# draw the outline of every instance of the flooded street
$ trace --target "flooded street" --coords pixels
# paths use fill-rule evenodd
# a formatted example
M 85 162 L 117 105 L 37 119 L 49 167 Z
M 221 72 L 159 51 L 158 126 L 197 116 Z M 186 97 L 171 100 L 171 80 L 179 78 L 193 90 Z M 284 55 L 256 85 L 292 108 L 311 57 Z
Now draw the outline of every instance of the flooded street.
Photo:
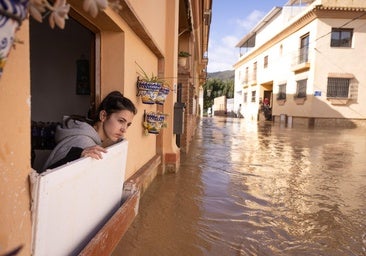
M 288 128 L 270 123 L 249 123 L 242 119 L 215 118 L 202 118 L 189 153 L 183 156 L 180 172 L 157 177 L 141 199 L 139 214 L 127 233 L 114 252 L 113 256 L 181 256 L 284 255 L 366 255 L 366 129 L 328 129 Z

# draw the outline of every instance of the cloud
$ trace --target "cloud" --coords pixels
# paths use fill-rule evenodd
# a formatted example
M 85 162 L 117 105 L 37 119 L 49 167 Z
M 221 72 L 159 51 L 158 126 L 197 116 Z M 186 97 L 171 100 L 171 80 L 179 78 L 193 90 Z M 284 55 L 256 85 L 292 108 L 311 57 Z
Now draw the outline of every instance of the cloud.
M 208 72 L 212 72 L 229 70 L 233 70 L 233 66 L 239 59 L 239 49 L 235 47 L 242 37 L 247 33 L 264 17 L 265 13 L 257 10 L 253 10 L 245 19 L 234 19 L 235 23 L 232 23 L 232 27 L 226 31 L 227 34 L 221 35 L 221 38 L 216 38 L 210 37 L 209 42 L 209 49 L 208 56 L 209 60 L 207 68 Z
M 209 60 L 208 65 L 208 72 L 212 72 L 228 70 L 233 70 L 233 65 L 239 57 L 238 49 L 234 47 L 237 43 L 239 39 L 234 36 L 226 36 L 218 42 L 209 40 L 209 47 L 210 49 L 208 53 Z
M 223 45 L 227 46 L 228 47 L 236 47 L 234 46 L 238 43 L 239 39 L 235 36 L 228 35 L 230 36 L 226 36 L 222 38 L 222 41 Z
M 239 26 L 239 27 L 244 28 L 245 32 L 248 32 L 264 17 L 265 13 L 263 12 L 258 10 L 254 10 L 244 19 L 237 19 L 236 21 Z

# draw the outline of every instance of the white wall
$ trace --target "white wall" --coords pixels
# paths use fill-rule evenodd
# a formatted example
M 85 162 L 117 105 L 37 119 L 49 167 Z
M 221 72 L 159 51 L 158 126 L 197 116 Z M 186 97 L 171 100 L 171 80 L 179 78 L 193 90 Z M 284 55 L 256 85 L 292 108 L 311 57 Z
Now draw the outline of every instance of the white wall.
M 272 110 L 274 115 L 286 114 L 292 116 L 306 117 L 349 118 L 366 118 L 366 102 L 362 101 L 362 96 L 366 95 L 366 89 L 364 85 L 366 78 L 364 70 L 366 63 L 366 53 L 364 45 L 366 45 L 366 33 L 365 20 L 356 19 L 350 23 L 351 19 L 317 19 L 296 31 L 270 48 L 259 53 L 236 68 L 235 73 L 235 87 L 237 92 L 242 87 L 242 95 L 248 92 L 248 101 L 243 106 L 244 115 L 248 118 L 252 118 L 256 114 L 254 109 L 258 109 L 258 101 L 255 105 L 250 100 L 252 91 L 257 89 L 257 100 L 260 96 L 261 84 L 269 84 L 273 82 L 274 101 Z M 354 74 L 354 83 L 358 83 L 356 92 L 358 100 L 346 105 L 333 105 L 326 96 L 328 73 Z M 354 28 L 353 46 L 349 48 L 330 48 L 330 34 L 332 27 L 339 27 Z M 300 38 L 309 32 L 310 41 L 309 50 L 309 57 L 310 69 L 299 72 L 294 72 L 294 61 L 299 52 Z M 296 91 L 296 81 L 307 78 L 307 97 L 305 103 L 301 105 L 295 102 L 293 96 Z M 253 62 L 257 62 L 257 83 L 250 83 L 250 77 L 247 85 L 243 84 L 246 67 L 249 67 L 249 75 L 252 71 Z M 279 84 L 286 84 L 287 99 L 284 105 L 277 104 L 276 97 Z M 280 27 L 280 15 L 273 22 L 257 33 L 257 37 L 264 40 L 267 34 L 265 31 L 275 25 L 285 30 L 285 26 Z M 269 62 L 267 70 L 263 68 L 263 60 L 265 55 L 269 55 Z M 235 105 L 239 104 L 241 95 L 235 93 Z M 314 97 L 314 91 L 322 91 L 321 96 Z M 250 55 L 250 52 L 241 58 L 243 59 Z M 366 2 L 356 1 L 365 6 Z M 288 24 L 295 21 L 291 20 Z
M 242 75 L 244 74 L 242 70 L 242 67 L 238 67 L 240 68 L 235 69 L 234 88 L 234 109 L 238 109 L 240 103 L 241 104 L 243 105 L 243 85 L 241 81 L 242 79 Z
M 234 105 L 234 99 L 232 98 L 228 99 L 227 98 L 226 108 L 227 112 L 231 112 L 232 111 L 234 112 L 238 109 L 236 108 L 235 110 Z
M 322 101 L 324 105 L 343 116 L 350 118 L 366 118 L 366 103 L 363 99 L 365 98 L 366 92 L 365 84 L 366 80 L 365 68 L 366 64 L 366 53 L 365 49 L 366 41 L 366 33 L 365 20 L 356 20 L 345 26 L 343 25 L 349 22 L 349 19 L 324 19 L 319 21 L 317 29 L 318 33 L 317 37 L 328 34 L 332 27 L 338 27 L 353 28 L 354 32 L 352 46 L 351 48 L 340 48 L 330 47 L 330 34 L 324 37 L 316 42 L 316 51 L 314 51 L 316 58 L 314 65 L 314 83 L 315 87 L 314 89 L 322 91 L 322 96 L 316 98 Z M 350 74 L 354 76 L 354 81 L 357 85 L 356 100 L 347 106 L 332 105 L 326 98 L 327 80 L 329 73 L 346 74 Z M 319 107 L 314 108 L 314 115 L 318 112 L 320 116 L 329 115 L 325 110 L 319 111 Z
M 222 96 L 214 98 L 213 112 L 218 111 L 226 111 L 226 96 Z

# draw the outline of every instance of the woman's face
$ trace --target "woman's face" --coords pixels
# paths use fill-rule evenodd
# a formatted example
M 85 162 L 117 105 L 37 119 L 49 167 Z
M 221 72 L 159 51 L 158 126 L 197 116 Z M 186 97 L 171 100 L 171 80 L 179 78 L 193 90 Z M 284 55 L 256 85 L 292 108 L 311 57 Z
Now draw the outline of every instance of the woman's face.
M 114 113 L 113 113 L 108 117 L 106 116 L 106 112 L 104 111 L 101 112 L 101 117 L 102 125 L 103 129 L 101 139 L 104 140 L 108 139 L 114 142 L 115 142 L 123 138 L 124 138 L 124 134 L 126 133 L 127 129 L 132 123 L 132 122 L 134 115 L 131 111 L 127 110 L 121 110 L 121 111 Z

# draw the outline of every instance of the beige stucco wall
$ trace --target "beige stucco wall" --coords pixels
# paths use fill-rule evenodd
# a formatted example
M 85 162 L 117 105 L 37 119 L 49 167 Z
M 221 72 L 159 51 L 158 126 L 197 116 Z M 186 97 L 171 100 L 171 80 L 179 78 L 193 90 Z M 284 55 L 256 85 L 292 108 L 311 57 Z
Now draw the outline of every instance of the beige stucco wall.
M 163 154 L 170 153 L 176 154 L 179 150 L 176 144 L 175 134 L 173 134 L 174 104 L 177 98 L 177 92 L 176 88 L 177 84 L 177 58 L 176 54 L 178 51 L 178 34 L 179 1 L 165 0 L 166 4 L 166 14 L 164 22 L 165 26 L 166 35 L 164 39 L 165 41 L 165 46 L 164 50 L 166 54 L 164 61 L 164 75 L 169 85 L 172 90 L 164 105 L 159 107 L 159 110 L 165 113 L 170 113 L 167 117 L 167 127 L 162 132 L 162 138 L 160 138 L 160 144 L 162 140 L 162 145 L 161 149 Z
M 167 11 L 169 0 L 156 0 L 152 1 L 146 0 L 130 0 L 129 3 L 139 16 L 139 18 L 144 25 L 147 29 L 154 40 L 159 47 L 159 49 L 165 51 L 167 43 L 165 35 L 166 35 L 166 24 L 167 20 L 166 19 L 167 15 L 169 15 L 169 11 Z M 174 23 L 174 22 L 176 16 L 169 20 L 174 24 Z M 160 10 L 157 12 L 154 10 Z M 174 3 L 175 1 L 171 1 Z
M 156 154 L 156 135 L 150 134 L 145 136 L 142 124 L 144 119 L 144 111 L 148 112 L 157 110 L 157 106 L 144 104 L 141 101 L 140 97 L 137 97 L 136 83 L 138 75 L 142 73 L 136 63 L 137 63 L 149 74 L 158 72 L 157 67 L 158 60 L 154 54 L 144 45 L 142 41 L 133 34 L 131 30 L 126 33 L 126 49 L 128 49 L 125 54 L 125 75 L 126 73 L 125 82 L 125 94 L 130 98 L 135 100 L 136 106 L 138 108 L 138 112 L 134 119 L 133 124 L 129 129 L 127 136 L 129 143 L 129 147 L 126 174 L 126 178 L 130 176 L 138 170 L 139 168 Z
M 332 27 L 340 27 L 349 20 L 343 19 L 326 19 L 324 20 L 317 20 L 307 25 L 283 41 L 285 55 L 292 56 L 298 51 L 296 47 L 301 36 L 310 32 L 310 41 L 309 52 L 310 68 L 308 71 L 297 74 L 291 71 L 291 66 L 278 65 L 282 69 L 278 69 L 277 76 L 274 76 L 275 85 L 274 88 L 274 94 L 278 93 L 278 85 L 287 81 L 286 91 L 287 95 L 286 103 L 281 106 L 274 101 L 273 115 L 285 114 L 291 116 L 302 116 L 326 118 L 366 118 L 365 106 L 365 101 L 360 100 L 361 95 L 365 95 L 366 91 L 362 85 L 362 81 L 366 81 L 366 77 L 363 71 L 363 63 L 361 60 L 365 59 L 366 55 L 362 45 L 366 44 L 365 29 L 362 25 L 365 20 L 357 20 L 348 25 L 355 28 L 353 44 L 352 48 L 330 48 L 330 32 Z M 358 82 L 358 100 L 349 105 L 332 105 L 326 96 L 327 88 L 327 78 L 330 73 L 348 74 L 353 74 Z M 292 96 L 296 91 L 296 81 L 301 79 L 308 79 L 307 86 L 307 97 L 304 105 L 297 105 Z M 321 91 L 321 96 L 314 96 L 314 91 Z
M 226 111 L 226 98 L 225 96 L 222 96 L 214 98 L 213 112 L 218 111 Z
M 365 103 L 361 100 L 366 91 L 363 86 L 366 76 L 363 67 L 366 53 L 363 46 L 366 42 L 365 29 L 363 25 L 365 20 L 359 18 L 351 21 L 351 18 L 339 19 L 323 18 L 312 20 L 309 15 L 309 22 L 290 32 L 283 32 L 279 37 L 269 40 L 264 46 L 259 43 L 252 51 L 244 55 L 235 65 L 236 70 L 235 91 L 235 105 L 242 103 L 244 115 L 251 119 L 255 114 L 258 107 L 258 101 L 254 104 L 250 102 L 251 90 L 258 90 L 257 99 L 262 96 L 263 91 L 261 85 L 273 83 L 273 90 L 274 96 L 272 114 L 276 116 L 283 114 L 290 116 L 305 117 L 334 118 L 366 119 Z M 356 94 L 356 100 L 346 105 L 335 105 L 326 97 L 327 87 L 327 80 L 330 73 L 347 74 L 355 75 L 352 82 L 357 85 L 351 94 Z M 330 47 L 330 34 L 332 27 L 354 28 L 353 43 L 352 48 L 340 48 Z M 294 62 L 299 52 L 300 38 L 309 33 L 309 57 L 310 69 L 294 72 Z M 320 0 L 313 3 L 311 7 L 307 7 L 309 12 L 315 5 L 322 4 L 329 6 L 356 7 L 366 7 L 366 1 L 354 1 Z M 292 98 L 296 91 L 296 81 L 307 78 L 307 96 L 304 104 L 299 104 Z M 286 84 L 286 104 L 280 104 L 276 100 L 279 84 Z M 249 77 L 253 71 L 253 62 L 257 62 L 257 81 L 253 82 L 248 79 L 248 83 L 244 82 L 246 68 L 249 67 Z M 263 60 L 265 55 L 269 55 L 268 68 L 263 69 Z M 283 30 L 289 24 L 293 24 L 300 16 L 298 15 L 288 23 L 284 23 Z M 248 102 L 243 104 L 244 92 L 248 92 Z M 314 91 L 320 91 L 322 96 L 314 96 Z M 277 24 L 281 16 L 272 21 Z M 259 33 L 257 38 L 262 38 Z
M 142 67 L 147 74 L 158 73 L 157 67 L 158 59 L 126 23 L 121 18 L 117 17 L 113 20 L 122 32 L 102 32 L 101 41 L 102 48 L 101 55 L 102 60 L 101 65 L 101 95 L 103 97 L 111 91 L 117 89 L 122 91 L 124 95 L 132 100 L 135 104 L 138 110 L 137 114 L 134 118 L 133 122 L 127 133 L 126 137 L 129 142 L 128 157 L 126 169 L 126 178 L 130 177 L 134 173 L 156 154 L 156 135 L 144 135 L 143 125 L 142 127 L 144 112 L 156 111 L 157 105 L 142 104 L 140 97 L 137 96 L 137 89 L 136 84 L 138 76 L 142 74 L 138 64 Z M 109 15 L 113 17 L 114 13 L 111 11 Z
M 179 13 L 179 0 L 128 0 L 121 2 L 129 7 L 120 13 L 126 20 L 109 8 L 99 13 L 97 17 L 93 18 L 82 10 L 82 0 L 67 0 L 72 9 L 69 15 L 95 34 L 96 38 L 95 45 L 95 60 L 91 57 L 91 63 L 96 63 L 95 78 L 95 93 L 97 103 L 112 90 L 119 90 L 136 104 L 138 111 L 127 133 L 129 144 L 126 173 L 126 179 L 131 176 L 157 154 L 161 157 L 163 166 L 168 165 L 179 168 L 179 149 L 176 145 L 176 139 L 173 133 L 174 107 L 177 96 L 178 69 L 177 65 Z M 0 255 L 22 245 L 22 251 L 17 255 L 31 255 L 32 226 L 30 209 L 31 205 L 31 198 L 28 180 L 31 169 L 31 116 L 32 110 L 30 70 L 31 70 L 29 24 L 26 19 L 16 37 L 24 42 L 11 52 L 10 58 L 5 67 L 4 73 L 0 80 L 0 113 L 3 119 L 0 129 L 2 136 L 0 145 Z M 140 71 L 138 65 L 142 67 L 146 73 L 158 75 L 163 78 L 169 83 L 172 90 L 163 106 L 141 104 L 141 100 L 137 93 L 136 82 Z M 167 113 L 167 127 L 158 135 L 144 135 L 143 120 L 144 112 L 159 111 Z M 198 9 L 193 13 L 195 28 L 195 37 L 186 45 L 192 53 L 197 51 L 200 56 L 202 48 L 200 24 L 202 8 L 197 2 L 194 6 Z M 194 78 L 189 81 L 195 88 L 196 92 L 193 96 L 198 94 L 200 83 L 199 76 L 202 69 L 201 57 L 195 56 L 191 63 L 190 75 Z M 43 97 L 48 95 L 37 95 L 37 90 L 43 90 L 32 86 L 32 94 Z M 40 100 L 40 114 L 42 118 L 43 105 L 51 105 Z M 196 113 L 197 106 L 193 105 L 193 113 Z M 94 45 L 92 44 L 86 48 L 88 52 Z M 195 128 L 192 120 L 191 130 Z M 43 22 L 48 23 L 47 17 Z M 203 1 L 210 5 L 210 1 Z M 84 44 L 79 41 L 79 46 Z M 191 115 L 193 121 L 195 116 Z
M 330 47 L 330 34 L 328 34 L 332 27 L 341 27 L 350 20 L 345 19 L 326 19 L 318 21 L 317 36 L 328 35 L 316 42 L 315 60 L 314 67 L 314 90 L 318 90 L 322 91 L 322 97 L 314 97 L 313 116 L 326 117 L 330 115 L 337 117 L 358 118 L 366 118 L 366 103 L 363 99 L 366 94 L 366 88 L 363 86 L 366 80 L 365 68 L 366 53 L 365 49 L 366 41 L 366 35 L 365 20 L 355 20 L 344 28 L 354 28 L 353 40 L 353 44 L 351 48 L 340 48 Z M 354 75 L 357 84 L 357 100 L 351 104 L 346 106 L 342 105 L 332 105 L 330 101 L 326 99 L 327 79 L 329 73 L 348 74 Z
M 112 90 L 118 89 L 122 91 L 124 95 L 132 100 L 135 104 L 138 110 L 137 114 L 134 118 L 133 123 L 129 129 L 126 137 L 129 142 L 128 158 L 126 169 L 126 179 L 132 175 L 157 153 L 156 151 L 157 135 L 150 134 L 146 135 L 142 126 L 145 112 L 157 111 L 159 107 L 156 105 L 143 104 L 141 100 L 137 95 L 137 90 L 136 83 L 137 79 L 142 73 L 140 67 L 148 74 L 158 75 L 159 60 L 143 41 L 136 34 L 127 23 L 112 10 L 108 9 L 105 12 L 110 20 L 114 25 L 113 31 L 105 31 L 101 32 L 101 76 L 100 74 L 101 94 L 102 98 Z M 158 48 L 163 51 L 166 44 L 165 40 L 172 42 L 172 38 L 166 39 L 165 24 L 165 19 L 166 1 L 160 1 L 149 7 L 143 7 L 145 1 L 131 4 L 146 29 L 149 29 L 148 33 L 153 37 Z M 103 21 L 96 20 L 94 25 L 103 28 Z M 173 140 L 171 135 L 165 138 L 170 147 Z M 150 12 L 151 8 L 157 8 L 162 12 L 156 15 L 156 12 Z M 164 113 L 171 113 L 171 108 L 164 106 Z M 173 92 L 171 92 L 168 97 L 166 105 L 173 98 Z M 174 51 L 174 47 L 170 44 L 168 48 Z M 175 19 L 175 14 L 173 11 L 171 19 Z M 172 126 L 172 123 L 167 125 L 169 130 Z M 168 77 L 175 77 L 172 73 Z M 164 64 L 168 66 L 169 62 Z
M 3 75 L 0 79 L 0 114 L 2 118 L 0 129 L 1 138 L 0 143 L 0 233 L 0 254 L 22 245 L 24 246 L 20 254 L 26 256 L 30 255 L 31 226 L 30 215 L 30 202 L 28 182 L 28 175 L 30 171 L 30 106 L 31 102 L 29 85 L 30 81 L 29 50 L 29 43 L 17 44 L 16 49 L 12 49 L 8 60 L 5 66 Z M 29 34 L 28 23 L 26 20 L 23 25 L 16 35 L 21 40 L 27 42 Z
M 242 103 L 242 111 L 243 115 L 246 120 L 257 120 L 259 105 L 260 86 L 258 85 L 254 85 L 246 87 L 243 90 L 243 99 L 246 94 L 247 98 L 247 102 L 246 103 Z M 255 102 L 252 102 L 252 92 L 256 92 L 255 98 Z
M 291 116 L 307 116 L 311 115 L 312 107 L 312 97 L 315 86 L 314 81 L 314 75 L 313 71 L 315 66 L 314 57 L 314 51 L 316 44 L 318 34 L 316 33 L 317 29 L 317 22 L 315 21 L 293 33 L 277 44 L 277 48 L 282 44 L 282 55 L 279 57 L 280 63 L 273 63 L 272 68 L 275 68 L 274 72 L 274 86 L 273 91 L 274 95 L 272 113 L 274 115 L 285 114 Z M 309 33 L 309 50 L 310 70 L 308 71 L 297 73 L 294 72 L 294 64 L 297 59 L 299 51 L 300 38 Z M 297 80 L 308 79 L 307 84 L 307 95 L 306 104 L 299 105 L 294 101 L 293 96 L 296 92 Z M 276 100 L 276 95 L 278 92 L 278 86 L 281 84 L 286 84 L 286 103 L 280 106 Z
M 322 5 L 327 6 L 331 6 L 346 7 L 344 6 L 351 7 L 364 7 L 366 6 L 366 2 L 363 0 L 325 0 L 317 0 L 312 4 L 315 5 L 322 4 Z

